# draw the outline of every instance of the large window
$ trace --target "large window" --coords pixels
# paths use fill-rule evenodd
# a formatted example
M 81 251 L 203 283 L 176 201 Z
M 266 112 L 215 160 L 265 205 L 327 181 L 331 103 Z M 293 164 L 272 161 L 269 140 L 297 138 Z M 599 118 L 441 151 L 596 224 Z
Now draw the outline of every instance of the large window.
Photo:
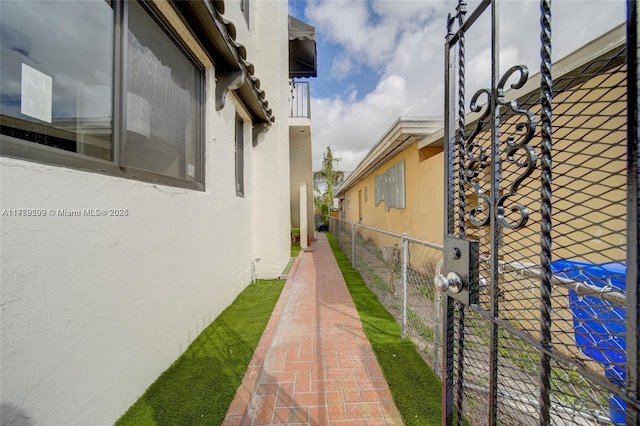
M 109 161 L 113 160 L 112 123 L 113 52 L 113 9 L 107 2 L 102 0 L 75 2 L 31 1 L 0 1 L 0 42 L 1 46 L 0 69 L 0 119 L 1 133 L 22 140 Z
M 1 72 L 0 123 L 3 154 L 186 187 L 201 188 L 203 180 L 202 124 L 203 70 L 152 10 L 136 2 L 110 2 L 103 0 L 72 2 L 35 1 L 0 1 L 1 47 Z

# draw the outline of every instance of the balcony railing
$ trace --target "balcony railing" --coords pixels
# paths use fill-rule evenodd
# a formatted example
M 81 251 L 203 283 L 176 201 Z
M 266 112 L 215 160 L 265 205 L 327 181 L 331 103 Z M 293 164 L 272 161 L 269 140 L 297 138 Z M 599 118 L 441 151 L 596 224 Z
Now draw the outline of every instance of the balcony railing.
M 291 109 L 290 116 L 293 117 L 310 118 L 310 95 L 309 82 L 302 82 L 294 81 L 290 84 L 291 96 L 290 100 L 291 104 Z

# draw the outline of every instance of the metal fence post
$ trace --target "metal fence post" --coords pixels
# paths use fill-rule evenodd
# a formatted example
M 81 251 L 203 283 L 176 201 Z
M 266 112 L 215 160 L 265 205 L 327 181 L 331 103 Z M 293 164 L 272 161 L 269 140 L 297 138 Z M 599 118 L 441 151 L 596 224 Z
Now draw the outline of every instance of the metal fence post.
M 356 269 L 355 260 L 355 223 L 352 223 L 352 265 L 353 269 Z
M 539 419 L 540 425 L 550 425 L 552 420 L 551 413 L 551 399 L 550 395 L 552 391 L 551 379 L 552 369 L 551 356 L 545 350 L 550 350 L 552 346 L 552 287 L 551 283 L 552 273 L 551 267 L 552 253 L 552 189 L 551 185 L 552 173 L 552 108 L 553 80 L 551 72 L 551 0 L 540 0 L 541 18 L 541 90 L 541 141 L 540 145 L 541 153 L 541 217 L 540 268 L 542 275 L 540 283 L 540 339 L 543 350 L 540 354 L 540 383 L 539 398 L 540 408 Z
M 435 306 L 436 317 L 434 331 L 434 339 L 433 362 L 432 366 L 434 373 L 435 371 L 442 380 L 441 372 L 438 368 L 439 353 L 440 349 L 440 333 L 442 325 L 441 324 L 441 299 L 442 297 L 441 292 L 436 292 L 434 300 Z
M 404 340 L 406 334 L 407 322 L 407 263 L 408 245 L 407 234 L 403 233 L 401 238 L 402 254 L 402 259 L 401 257 L 402 265 L 402 317 L 401 336 Z
M 418 297 L 421 303 L 430 303 L 426 294 L 409 294 L 409 270 L 411 259 L 415 261 L 419 272 L 424 259 L 425 253 L 420 250 L 413 253 L 409 244 L 412 243 L 429 250 L 436 251 L 441 259 L 443 246 L 414 238 L 405 233 L 401 234 L 386 230 L 352 222 L 335 217 L 332 221 L 332 231 L 336 232 L 341 243 L 341 248 L 347 255 L 351 254 L 353 267 L 363 271 L 363 278 L 368 287 L 375 293 L 380 295 L 389 290 L 384 286 L 380 286 L 380 281 L 389 282 L 378 273 L 388 267 L 390 275 L 389 280 L 395 279 L 396 284 L 399 276 L 402 284 L 401 305 L 395 304 L 396 298 L 389 298 L 385 306 L 394 317 L 401 328 L 402 337 L 412 339 L 412 333 L 408 323 L 409 311 L 413 302 L 409 297 Z M 434 330 L 434 352 L 443 346 L 439 341 L 442 337 L 442 317 L 438 301 L 441 295 L 437 292 L 435 306 L 436 330 Z M 426 315 L 415 319 L 427 325 L 435 314 L 429 311 Z M 375 236 L 384 236 L 393 238 L 394 245 L 390 246 L 384 246 L 385 241 Z M 433 355 L 433 365 L 436 370 L 440 361 L 440 356 L 436 351 Z M 347 253 L 345 245 L 350 241 L 352 245 L 351 253 Z M 360 236 L 360 241 L 356 237 L 356 232 L 371 232 Z M 426 363 L 430 362 L 430 354 L 423 353 Z M 356 250 L 356 243 L 362 259 L 358 260 Z M 441 260 L 436 265 L 436 270 L 441 271 Z M 435 259 L 432 254 L 427 254 L 430 258 L 429 263 Z M 353 232 L 349 240 L 349 228 Z M 382 249 L 382 256 L 377 252 Z M 343 233 L 346 240 L 342 241 Z M 351 227 L 347 228 L 350 223 Z
M 640 53 L 638 45 L 638 20 L 639 12 L 636 0 L 628 0 L 627 5 L 627 66 L 628 101 L 627 112 L 628 116 L 627 121 L 628 134 L 627 139 L 627 235 L 627 275 L 626 280 L 627 302 L 626 306 L 627 318 L 627 330 L 626 334 L 627 350 L 627 389 L 628 395 L 636 400 L 640 400 L 640 363 L 638 359 L 640 355 L 640 341 L 637 330 L 640 326 L 640 290 L 636 284 L 640 278 L 640 246 L 639 242 L 640 228 L 639 223 L 640 201 L 640 149 L 639 134 L 640 130 L 638 77 L 639 73 L 638 58 Z M 640 411 L 627 404 L 626 424 L 630 425 L 640 425 Z

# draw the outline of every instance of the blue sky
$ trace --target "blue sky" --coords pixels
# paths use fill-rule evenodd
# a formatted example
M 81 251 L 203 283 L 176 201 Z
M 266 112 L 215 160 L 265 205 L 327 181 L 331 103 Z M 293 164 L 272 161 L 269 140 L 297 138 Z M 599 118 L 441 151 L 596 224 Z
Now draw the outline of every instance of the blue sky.
M 348 93 L 348 88 L 357 87 L 360 96 L 370 92 L 375 88 L 379 78 L 379 73 L 373 68 L 363 63 L 356 69 L 346 75 L 338 77 L 332 75 L 332 69 L 333 59 L 338 56 L 345 49 L 339 44 L 334 42 L 323 33 L 318 31 L 316 35 L 317 39 L 318 69 L 318 74 L 321 78 L 316 78 L 309 80 L 313 83 L 311 87 L 312 95 L 321 98 L 339 96 Z M 305 0 L 289 0 L 289 14 L 305 22 L 309 22 L 309 18 L 305 16 L 305 8 L 308 2 Z M 373 13 L 371 19 L 376 18 Z
M 351 172 L 399 116 L 441 117 L 443 113 L 443 58 L 446 15 L 455 11 L 456 0 L 289 0 L 289 14 L 316 27 L 318 63 L 318 77 L 309 79 L 312 93 L 312 134 L 314 171 L 320 167 L 323 153 L 329 144 L 339 161 L 337 168 Z M 553 0 L 553 61 L 565 56 L 594 38 L 625 21 L 625 0 Z M 513 65 L 522 64 L 529 66 L 533 76 L 539 69 L 539 2 L 535 0 L 503 0 L 501 4 L 500 27 L 501 68 L 505 70 Z M 490 33 L 488 16 L 474 24 L 474 30 L 467 35 L 467 98 L 478 89 L 488 85 Z M 468 10 L 473 10 L 478 2 L 469 2 Z

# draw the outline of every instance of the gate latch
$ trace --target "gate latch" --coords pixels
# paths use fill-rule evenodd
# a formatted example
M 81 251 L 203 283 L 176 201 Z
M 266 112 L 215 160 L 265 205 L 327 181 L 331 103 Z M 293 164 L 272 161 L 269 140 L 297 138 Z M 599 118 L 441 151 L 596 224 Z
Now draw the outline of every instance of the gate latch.
M 444 273 L 438 273 L 434 278 L 434 282 L 436 289 L 444 293 L 461 303 L 468 305 L 474 305 L 479 303 L 479 290 L 478 241 L 474 241 L 452 237 L 446 237 L 444 244 Z

